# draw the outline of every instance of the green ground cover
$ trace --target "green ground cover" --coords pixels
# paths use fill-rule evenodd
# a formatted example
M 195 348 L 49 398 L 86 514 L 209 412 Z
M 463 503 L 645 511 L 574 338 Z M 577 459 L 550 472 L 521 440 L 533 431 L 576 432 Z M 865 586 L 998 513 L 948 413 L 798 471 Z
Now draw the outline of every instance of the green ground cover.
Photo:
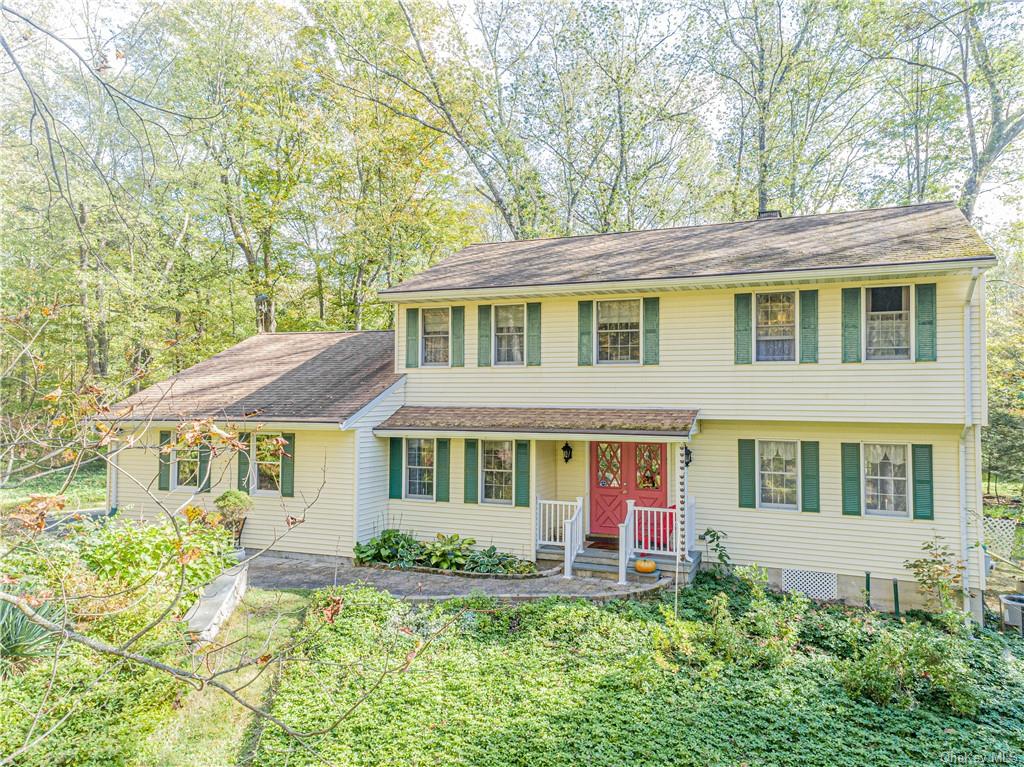
M 332 719 L 369 690 L 369 698 L 334 730 L 300 744 L 268 729 L 255 754 L 255 765 L 526 765 L 740 765 L 812 767 L 930 765 L 980 753 L 1010 756 L 1024 754 L 1024 641 L 986 631 L 974 639 L 950 634 L 937 623 L 901 622 L 862 610 L 812 607 L 798 600 L 751 600 L 749 587 L 702 573 L 696 586 L 681 594 L 683 624 L 666 619 L 662 611 L 671 598 L 606 606 L 554 600 L 505 608 L 483 599 L 415 609 L 368 588 L 348 587 L 316 593 L 307 615 L 306 630 L 315 634 L 306 662 L 289 665 L 275 695 L 274 712 L 305 731 L 331 726 Z M 400 667 L 408 652 L 427 642 L 407 671 L 380 676 L 381 669 Z M 721 591 L 730 595 L 728 611 L 713 597 Z
M 97 461 L 80 468 L 64 493 L 67 511 L 103 507 L 106 501 L 106 482 L 105 463 Z M 59 471 L 19 484 L 10 484 L 0 488 L 0 513 L 8 512 L 28 500 L 31 494 L 55 494 L 59 492 L 66 478 L 66 471 Z

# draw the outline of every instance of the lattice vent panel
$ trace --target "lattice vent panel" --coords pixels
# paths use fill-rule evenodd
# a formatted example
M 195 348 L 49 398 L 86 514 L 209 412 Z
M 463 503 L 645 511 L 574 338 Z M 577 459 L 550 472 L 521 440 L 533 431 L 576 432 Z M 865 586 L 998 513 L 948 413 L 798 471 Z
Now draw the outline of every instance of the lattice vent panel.
M 834 600 L 838 598 L 838 577 L 836 573 L 823 572 L 789 569 L 783 569 L 783 589 L 788 592 L 798 592 L 817 600 Z
M 996 554 L 1005 558 L 1009 558 L 1013 550 L 1015 534 L 1018 523 L 1016 520 L 984 517 L 984 529 L 985 543 L 988 549 Z

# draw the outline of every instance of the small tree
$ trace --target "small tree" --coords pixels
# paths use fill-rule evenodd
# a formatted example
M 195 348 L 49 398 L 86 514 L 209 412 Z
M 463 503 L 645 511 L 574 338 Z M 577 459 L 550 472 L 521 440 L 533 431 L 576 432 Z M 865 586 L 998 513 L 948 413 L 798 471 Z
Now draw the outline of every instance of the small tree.
M 236 545 L 240 545 L 242 532 L 247 515 L 253 508 L 253 501 L 249 495 L 238 490 L 231 489 L 226 491 L 215 499 L 214 504 L 217 509 L 223 516 L 222 522 L 225 527 L 232 531 Z

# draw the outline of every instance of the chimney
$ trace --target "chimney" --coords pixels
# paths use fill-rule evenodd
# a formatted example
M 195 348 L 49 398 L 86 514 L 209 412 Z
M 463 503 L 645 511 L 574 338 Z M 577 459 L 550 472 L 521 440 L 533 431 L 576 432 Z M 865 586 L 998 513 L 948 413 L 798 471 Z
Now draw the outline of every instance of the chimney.
M 758 220 L 773 219 L 777 219 L 782 217 L 781 210 L 773 209 L 775 210 L 760 210 L 758 214 Z

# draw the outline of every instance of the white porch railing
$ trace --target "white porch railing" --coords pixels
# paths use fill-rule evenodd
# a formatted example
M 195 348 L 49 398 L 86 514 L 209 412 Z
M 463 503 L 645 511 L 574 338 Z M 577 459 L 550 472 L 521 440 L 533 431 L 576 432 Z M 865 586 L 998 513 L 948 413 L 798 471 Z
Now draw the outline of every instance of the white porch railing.
M 579 497 L 570 501 L 548 500 L 536 500 L 537 541 L 538 545 L 553 545 L 562 546 L 565 542 L 565 522 L 573 516 L 582 505 L 583 498 Z
M 677 509 L 634 506 L 634 552 L 648 554 L 674 554 L 676 550 L 676 525 Z
M 563 578 L 572 578 L 573 566 L 577 554 L 583 550 L 584 544 L 584 526 L 583 503 L 582 497 L 577 497 L 575 505 L 575 511 L 563 524 L 564 556 Z
M 635 540 L 635 529 L 636 509 L 634 500 L 627 500 L 627 513 L 624 521 L 618 525 L 619 531 L 619 585 L 627 585 L 626 577 L 627 567 L 634 550 Z

